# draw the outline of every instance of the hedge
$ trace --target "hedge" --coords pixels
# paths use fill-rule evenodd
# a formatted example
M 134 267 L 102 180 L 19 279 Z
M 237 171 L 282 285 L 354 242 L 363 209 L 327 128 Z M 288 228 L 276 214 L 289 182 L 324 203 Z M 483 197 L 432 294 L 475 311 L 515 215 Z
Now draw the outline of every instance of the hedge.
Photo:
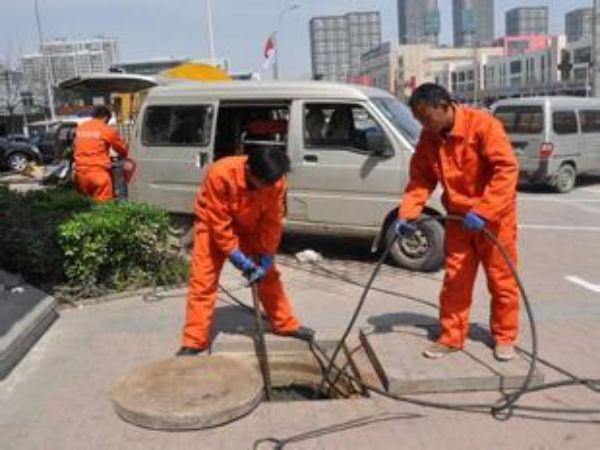
M 70 291 L 82 296 L 95 295 L 108 289 L 119 290 L 144 286 L 170 284 L 183 281 L 187 276 L 187 262 L 179 255 L 178 248 L 171 245 L 169 216 L 165 211 L 153 206 L 128 202 L 113 202 L 95 205 L 87 198 L 68 188 L 20 193 L 0 187 L 0 267 L 13 272 L 21 273 L 25 279 L 48 290 L 53 290 L 59 286 L 70 286 Z

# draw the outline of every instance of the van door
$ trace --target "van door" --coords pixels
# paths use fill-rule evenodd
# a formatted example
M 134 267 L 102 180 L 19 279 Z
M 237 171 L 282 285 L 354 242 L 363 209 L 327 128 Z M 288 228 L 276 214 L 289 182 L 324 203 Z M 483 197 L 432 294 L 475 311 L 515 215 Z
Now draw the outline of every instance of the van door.
M 600 170 L 600 110 L 587 109 L 579 111 L 579 115 L 581 127 L 580 158 L 580 172 L 596 171 Z
M 194 198 L 207 167 L 212 160 L 212 150 L 217 102 L 203 102 L 192 104 L 150 104 L 144 108 L 139 125 L 136 129 L 136 142 L 134 158 L 137 164 L 136 172 L 130 190 L 131 197 L 137 201 L 145 202 L 160 206 L 171 212 L 192 214 Z
M 287 200 L 287 220 L 293 222 L 307 222 L 318 225 L 343 225 L 359 229 L 379 226 L 386 214 L 398 204 L 402 188 L 406 181 L 406 165 L 410 154 L 397 147 L 366 104 L 359 102 L 338 102 L 298 101 L 293 104 L 291 129 L 295 132 L 290 144 L 290 151 L 292 159 L 292 171 L 289 177 L 289 190 Z
M 551 130 L 552 134 L 551 140 L 554 145 L 553 157 L 550 160 L 549 170 L 551 174 L 555 173 L 563 163 L 575 163 L 579 168 L 580 150 L 580 136 L 576 112 L 572 109 L 554 109 L 551 114 L 552 122 Z

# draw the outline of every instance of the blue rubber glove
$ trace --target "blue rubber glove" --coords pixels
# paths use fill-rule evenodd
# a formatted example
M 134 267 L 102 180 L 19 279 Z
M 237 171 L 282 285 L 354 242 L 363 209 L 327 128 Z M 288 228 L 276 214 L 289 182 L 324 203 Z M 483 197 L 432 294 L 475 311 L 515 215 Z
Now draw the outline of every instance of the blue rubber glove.
M 266 271 L 262 266 L 258 265 L 260 266 L 255 266 L 255 268 L 249 272 L 244 273 L 244 275 L 250 284 L 254 284 L 257 283 L 263 279 L 266 274 Z
M 265 272 L 267 272 L 273 264 L 274 260 L 274 256 L 272 255 L 261 255 L 259 260 L 260 262 L 260 267 L 262 267 L 263 268 Z
M 393 225 L 395 233 L 400 237 L 404 238 L 408 238 L 412 237 L 417 230 L 417 226 L 415 221 L 402 219 L 396 219 Z
M 473 212 L 468 212 L 465 216 L 463 220 L 464 227 L 469 230 L 474 231 L 478 231 L 482 230 L 485 226 L 485 220 L 477 214 Z
M 244 255 L 238 248 L 229 255 L 229 259 L 232 264 L 246 276 L 246 274 L 249 274 L 255 270 L 256 266 L 252 260 Z

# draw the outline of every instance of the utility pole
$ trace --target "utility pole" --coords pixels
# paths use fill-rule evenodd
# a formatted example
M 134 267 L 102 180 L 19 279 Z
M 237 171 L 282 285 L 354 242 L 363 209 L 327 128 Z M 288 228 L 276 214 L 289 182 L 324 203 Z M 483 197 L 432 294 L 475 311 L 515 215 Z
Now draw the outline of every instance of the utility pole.
M 275 50 L 273 65 L 273 77 L 275 80 L 279 79 L 279 56 L 280 52 L 279 35 L 279 31 L 281 28 L 281 24 L 283 19 L 286 14 L 295 10 L 301 7 L 297 4 L 291 4 L 286 7 L 279 13 L 275 32 L 273 33 Z
M 208 23 L 209 42 L 211 63 L 216 66 L 216 61 L 214 41 L 212 15 L 211 0 L 206 0 Z
M 35 13 L 40 44 L 40 48 L 42 59 L 45 69 L 45 77 L 48 99 L 48 104 L 52 121 L 55 120 L 56 116 L 54 107 L 53 80 L 51 65 L 50 61 L 46 59 L 45 55 L 44 46 L 44 42 L 40 18 L 38 5 L 38 1 L 34 0 Z
M 593 97 L 600 97 L 600 0 L 593 0 L 592 38 L 592 47 L 591 64 L 593 73 L 592 81 Z

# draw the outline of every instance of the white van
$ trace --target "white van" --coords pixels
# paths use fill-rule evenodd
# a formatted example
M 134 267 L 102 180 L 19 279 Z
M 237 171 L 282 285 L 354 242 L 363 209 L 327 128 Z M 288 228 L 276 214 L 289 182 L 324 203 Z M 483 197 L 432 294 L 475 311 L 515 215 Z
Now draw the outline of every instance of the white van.
M 159 205 L 172 213 L 191 215 L 195 196 L 205 171 L 210 163 L 225 156 L 243 154 L 261 145 L 274 145 L 289 153 L 293 170 L 288 178 L 285 231 L 341 236 L 366 236 L 374 239 L 373 249 L 394 234 L 389 227 L 397 215 L 397 206 L 408 179 L 409 162 L 420 132 L 420 126 L 406 106 L 385 91 L 352 85 L 321 82 L 275 82 L 235 81 L 220 83 L 182 82 L 154 87 L 148 90 L 132 133 L 130 152 L 137 164 L 136 173 L 129 187 L 129 199 Z M 435 220 L 424 224 L 412 239 L 406 239 L 392 248 L 392 257 L 399 265 L 418 270 L 437 270 L 443 262 L 443 226 Z M 426 214 L 439 215 L 442 210 L 438 195 L 426 209 Z
M 503 123 L 512 144 L 520 165 L 520 178 L 524 181 L 549 185 L 560 193 L 566 193 L 574 188 L 577 175 L 590 172 L 600 172 L 600 99 L 576 97 L 526 97 L 528 98 L 508 99 L 497 102 L 492 108 L 495 116 Z

